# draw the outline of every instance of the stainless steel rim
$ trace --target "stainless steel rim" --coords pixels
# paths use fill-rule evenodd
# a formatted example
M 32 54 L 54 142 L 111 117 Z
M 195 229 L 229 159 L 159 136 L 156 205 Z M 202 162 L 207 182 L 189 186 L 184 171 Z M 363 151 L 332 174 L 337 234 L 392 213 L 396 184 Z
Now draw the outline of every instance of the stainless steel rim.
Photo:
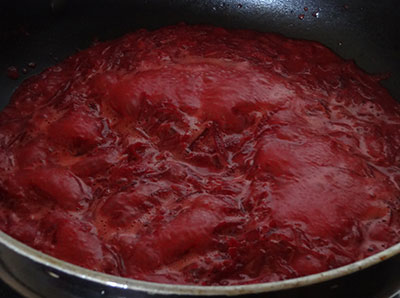
M 86 269 L 60 260 L 40 252 L 16 240 L 0 231 L 0 243 L 19 254 L 36 262 L 65 273 L 82 279 L 91 281 L 105 286 L 140 291 L 152 294 L 202 295 L 234 295 L 258 293 L 289 289 L 318 283 L 336 278 L 364 269 L 396 255 L 400 253 L 400 243 L 397 244 L 379 253 L 351 264 L 328 271 L 303 277 L 286 280 L 282 281 L 256 284 L 233 286 L 205 286 L 175 285 L 141 281 L 109 275 Z M 49 272 L 50 275 L 55 273 Z

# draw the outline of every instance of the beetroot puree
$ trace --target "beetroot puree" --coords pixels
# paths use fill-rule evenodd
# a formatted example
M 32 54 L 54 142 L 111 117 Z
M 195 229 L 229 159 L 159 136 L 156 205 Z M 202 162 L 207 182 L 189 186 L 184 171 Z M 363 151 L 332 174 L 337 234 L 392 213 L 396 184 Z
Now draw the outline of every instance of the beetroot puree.
M 8 234 L 39 250 L 66 261 L 88 268 L 116 275 L 157 282 L 188 284 L 219 285 L 265 282 L 291 278 L 323 271 L 350 263 L 380 251 L 400 241 L 400 107 L 379 84 L 379 79 L 361 71 L 351 62 L 343 60 L 318 43 L 247 31 L 231 31 L 213 27 L 180 25 L 151 32 L 141 30 L 114 41 L 98 44 L 24 82 L 0 116 L 0 228 Z

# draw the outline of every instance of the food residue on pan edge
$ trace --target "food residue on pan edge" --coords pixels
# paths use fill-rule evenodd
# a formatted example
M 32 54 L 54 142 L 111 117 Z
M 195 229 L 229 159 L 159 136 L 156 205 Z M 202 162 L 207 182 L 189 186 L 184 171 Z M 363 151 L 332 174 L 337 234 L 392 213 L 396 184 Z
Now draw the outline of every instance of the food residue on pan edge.
M 98 44 L 73 56 L 24 82 L 14 94 L 10 104 L 0 115 L 0 228 L 10 235 L 39 250 L 61 259 L 90 269 L 132 278 L 165 283 L 215 285 L 254 283 L 281 280 L 319 272 L 351 263 L 387 248 L 400 241 L 399 161 L 400 135 L 400 107 L 379 83 L 379 77 L 366 74 L 349 61 L 344 61 L 319 43 L 289 39 L 278 35 L 203 26 L 178 25 L 153 31 L 140 30 L 117 40 Z
M 8 78 L 12 79 L 13 80 L 17 80 L 19 77 L 19 72 L 17 67 L 15 66 L 9 66 L 7 69 L 7 74 Z

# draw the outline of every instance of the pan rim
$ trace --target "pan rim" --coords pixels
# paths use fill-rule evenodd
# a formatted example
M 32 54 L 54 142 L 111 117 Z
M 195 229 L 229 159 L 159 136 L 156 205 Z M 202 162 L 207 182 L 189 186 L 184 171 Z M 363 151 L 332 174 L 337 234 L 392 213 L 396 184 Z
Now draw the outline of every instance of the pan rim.
M 0 230 L 0 244 L 2 244 L 16 253 L 31 260 L 32 261 L 56 270 L 65 274 L 96 283 L 104 286 L 128 290 L 144 292 L 148 294 L 174 295 L 183 295 L 204 296 L 220 295 L 233 296 L 238 295 L 263 293 L 282 290 L 287 290 L 324 282 L 350 274 L 365 269 L 392 257 L 400 253 L 400 242 L 378 253 L 353 263 L 327 271 L 301 277 L 279 281 L 241 285 L 219 286 L 207 286 L 185 285 L 158 283 L 138 280 L 116 276 L 91 270 L 63 261 L 32 248 L 15 239 Z M 47 272 L 51 275 L 51 271 Z

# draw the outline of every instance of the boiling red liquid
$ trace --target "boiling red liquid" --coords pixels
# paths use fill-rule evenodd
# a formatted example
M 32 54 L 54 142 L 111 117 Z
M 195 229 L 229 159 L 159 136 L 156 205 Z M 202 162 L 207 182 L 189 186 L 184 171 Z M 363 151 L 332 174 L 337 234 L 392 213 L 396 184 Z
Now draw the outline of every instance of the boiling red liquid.
M 180 25 L 151 32 L 141 30 L 114 41 L 98 44 L 25 81 L 15 93 L 10 104 L 0 115 L 0 228 L 10 235 L 35 248 L 58 258 L 88 268 L 116 275 L 157 282 L 208 285 L 243 284 L 281 280 L 316 273 L 354 262 L 387 248 L 400 241 L 400 106 L 379 84 L 379 79 L 360 70 L 351 62 L 343 60 L 318 43 L 247 31 L 231 31 L 213 27 Z

